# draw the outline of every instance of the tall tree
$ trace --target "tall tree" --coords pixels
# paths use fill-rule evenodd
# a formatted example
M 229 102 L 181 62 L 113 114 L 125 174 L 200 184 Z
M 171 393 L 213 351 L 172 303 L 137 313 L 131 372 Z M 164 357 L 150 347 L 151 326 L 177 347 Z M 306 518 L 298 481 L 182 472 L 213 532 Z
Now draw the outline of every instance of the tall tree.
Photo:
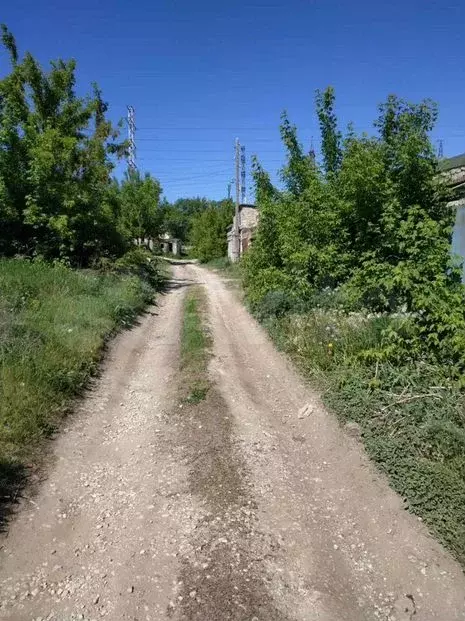
M 160 206 L 160 200 L 161 188 L 159 182 L 148 173 L 143 176 L 137 171 L 130 173 L 126 173 L 125 177 L 121 185 L 121 217 L 123 228 L 132 238 L 142 240 L 145 238 L 153 238 L 158 236 L 161 232 L 163 217 L 163 211 Z
M 107 107 L 98 88 L 94 86 L 92 94 L 85 98 L 77 97 L 75 90 L 75 61 L 58 60 L 51 63 L 49 71 L 45 71 L 29 52 L 20 61 L 13 35 L 3 25 L 2 41 L 10 59 L 11 71 L 0 82 L 0 251 L 6 254 L 19 252 L 51 258 L 61 258 L 78 265 L 85 265 L 98 254 L 115 252 L 114 244 L 118 236 L 116 224 L 107 208 L 106 195 L 111 183 L 111 172 L 114 166 L 114 156 L 123 155 L 125 144 L 118 142 L 118 132 L 106 118 Z
M 333 88 L 329 86 L 322 92 L 318 90 L 316 93 L 316 107 L 320 125 L 321 137 L 321 147 L 325 172 L 328 175 L 337 173 L 340 167 L 342 157 L 341 142 L 341 134 L 338 128 L 337 121 L 337 117 L 334 110 L 335 98 L 335 93 Z
M 227 230 L 233 219 L 234 207 L 231 200 L 224 200 L 210 206 L 206 209 L 196 214 L 192 220 L 190 240 L 195 254 L 201 261 L 205 261 L 226 256 L 227 250 Z

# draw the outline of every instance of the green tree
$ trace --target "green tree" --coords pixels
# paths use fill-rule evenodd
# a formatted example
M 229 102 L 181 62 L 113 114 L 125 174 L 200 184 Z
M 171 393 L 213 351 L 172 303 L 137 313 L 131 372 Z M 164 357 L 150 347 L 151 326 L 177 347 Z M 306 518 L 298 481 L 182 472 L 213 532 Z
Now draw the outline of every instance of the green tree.
M 226 256 L 227 250 L 227 231 L 228 227 L 232 222 L 234 207 L 231 200 L 225 200 L 210 206 L 197 214 L 192 218 L 190 239 L 192 244 L 195 255 L 203 262 L 216 258 L 220 258 Z
M 163 228 L 164 232 L 168 233 L 171 237 L 179 239 L 183 242 L 186 242 L 189 236 L 191 220 L 192 216 L 177 207 L 176 204 L 170 204 L 166 203 L 163 207 Z
M 42 256 L 49 259 L 60 258 L 77 265 L 84 265 L 100 254 L 112 254 L 123 242 L 106 200 L 115 157 L 124 154 L 125 144 L 117 142 L 118 132 L 106 118 L 107 107 L 98 88 L 94 85 L 92 95 L 85 98 L 77 97 L 75 90 L 75 61 L 58 60 L 51 63 L 49 71 L 45 72 L 29 52 L 20 62 L 14 38 L 7 28 L 2 26 L 2 40 L 10 60 L 11 72 L 0 81 L 0 224 L 0 251 L 5 254 L 22 253 Z
M 322 133 L 323 171 L 306 157 L 297 137 L 297 131 L 284 114 L 280 132 L 288 155 L 282 176 L 286 190 L 279 192 L 271 187 L 266 172 L 257 166 L 255 173 L 260 222 L 254 245 L 244 259 L 245 283 L 250 301 L 258 308 L 268 293 L 278 294 L 274 301 L 294 298 L 308 302 L 316 292 L 326 287 L 342 286 L 342 296 L 348 310 L 362 306 L 372 311 L 403 312 L 407 320 L 384 332 L 386 356 L 401 356 L 453 363 L 451 372 L 459 373 L 465 366 L 465 297 L 459 274 L 450 256 L 454 212 L 447 205 L 448 194 L 438 175 L 437 160 L 429 137 L 437 116 L 437 107 L 430 101 L 412 104 L 391 95 L 381 107 L 377 122 L 378 136 L 357 136 L 352 127 L 342 142 L 334 110 L 334 91 L 330 88 L 317 95 L 317 111 Z
M 185 215 L 189 218 L 204 211 L 211 205 L 211 201 L 204 197 L 190 197 L 185 198 L 181 198 L 175 201 L 174 208 Z
M 163 219 L 163 211 L 160 205 L 161 188 L 159 182 L 148 173 L 143 176 L 137 171 L 126 173 L 120 187 L 121 213 L 121 221 L 123 229 L 130 238 L 140 240 L 158 237 L 161 232 Z
M 299 196 L 308 186 L 311 182 L 315 169 L 313 160 L 304 154 L 303 148 L 297 137 L 297 128 L 289 122 L 286 111 L 282 113 L 281 118 L 280 132 L 282 141 L 287 151 L 287 163 L 281 172 L 282 177 L 288 191 L 294 196 Z
M 340 166 L 342 157 L 341 142 L 341 134 L 338 129 L 337 121 L 337 117 L 334 110 L 335 98 L 334 89 L 329 86 L 322 92 L 317 90 L 316 97 L 316 105 L 317 113 L 320 125 L 321 137 L 321 148 L 323 156 L 324 169 L 327 175 L 334 174 L 338 171 Z

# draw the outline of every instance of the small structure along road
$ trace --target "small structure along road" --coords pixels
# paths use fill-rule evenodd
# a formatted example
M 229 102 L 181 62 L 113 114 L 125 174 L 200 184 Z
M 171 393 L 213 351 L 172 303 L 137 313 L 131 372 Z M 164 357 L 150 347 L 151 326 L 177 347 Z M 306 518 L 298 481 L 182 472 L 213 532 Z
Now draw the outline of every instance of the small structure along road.
M 233 219 L 233 223 L 228 228 L 227 234 L 228 246 L 228 257 L 231 262 L 237 261 L 252 243 L 253 237 L 258 225 L 259 216 L 259 212 L 255 205 L 251 204 L 240 204 L 238 212 L 239 214 L 239 221 L 236 227 L 236 215 Z

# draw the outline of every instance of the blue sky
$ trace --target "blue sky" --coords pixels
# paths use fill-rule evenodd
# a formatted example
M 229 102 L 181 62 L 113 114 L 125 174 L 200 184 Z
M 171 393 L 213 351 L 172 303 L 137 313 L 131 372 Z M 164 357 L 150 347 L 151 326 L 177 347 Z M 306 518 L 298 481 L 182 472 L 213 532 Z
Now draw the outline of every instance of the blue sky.
M 233 147 L 236 135 L 247 148 L 247 155 L 257 154 L 266 169 L 275 174 L 284 160 L 278 130 L 280 112 L 286 108 L 292 121 L 298 125 L 303 143 L 309 148 L 312 135 L 318 147 L 318 129 L 314 112 L 314 91 L 330 84 L 336 88 L 338 114 L 343 128 L 351 119 L 358 131 L 371 131 L 377 104 L 392 92 L 415 102 L 428 96 L 440 104 L 440 119 L 433 139 L 443 139 L 445 156 L 465 152 L 465 3 L 461 0 L 440 1 L 420 0 L 393 0 L 389 2 L 358 0 L 237 0 L 233 3 L 205 0 L 79 0 L 17 0 L 3 4 L 0 17 L 15 34 L 21 52 L 28 48 L 43 64 L 56 57 L 77 58 L 80 91 L 85 91 L 92 80 L 100 84 L 114 120 L 125 116 L 127 103 L 136 108 L 138 166 L 159 178 L 169 201 L 181 196 L 204 195 L 214 199 L 223 198 L 234 173 Z M 4 57 L 0 59 L 0 73 L 5 71 Z

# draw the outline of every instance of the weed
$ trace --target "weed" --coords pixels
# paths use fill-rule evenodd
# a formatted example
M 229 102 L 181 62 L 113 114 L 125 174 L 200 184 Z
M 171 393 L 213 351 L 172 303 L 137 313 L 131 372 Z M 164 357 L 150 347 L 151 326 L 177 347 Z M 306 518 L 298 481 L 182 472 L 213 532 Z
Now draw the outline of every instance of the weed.
M 230 261 L 227 257 L 219 257 L 221 258 L 216 258 L 212 259 L 205 264 L 208 268 L 212 269 L 223 270 L 230 267 L 232 265 Z
M 209 386 L 205 381 L 205 383 L 197 381 L 190 386 L 190 393 L 184 402 L 195 405 L 206 399 L 209 387 Z
M 332 309 L 325 311 L 318 309 L 300 315 L 296 314 L 268 319 L 266 325 L 279 346 L 290 354 L 304 373 L 322 390 L 325 402 L 343 422 L 354 421 L 360 425 L 365 446 L 369 455 L 387 476 L 393 488 L 405 498 L 407 508 L 422 518 L 432 531 L 465 566 L 465 418 L 464 413 L 465 397 L 459 387 L 450 380 L 447 370 L 422 360 L 413 360 L 398 364 L 376 355 L 382 351 L 382 333 L 392 325 L 397 329 L 409 317 L 355 313 L 346 313 Z
M 194 287 L 187 293 L 184 303 L 183 322 L 181 338 L 181 365 L 184 377 L 186 381 L 183 390 L 185 394 L 182 399 L 185 403 L 196 404 L 205 399 L 209 388 L 207 376 L 207 365 L 211 340 L 206 330 L 203 317 L 205 304 L 205 298 L 203 290 L 199 287 Z

